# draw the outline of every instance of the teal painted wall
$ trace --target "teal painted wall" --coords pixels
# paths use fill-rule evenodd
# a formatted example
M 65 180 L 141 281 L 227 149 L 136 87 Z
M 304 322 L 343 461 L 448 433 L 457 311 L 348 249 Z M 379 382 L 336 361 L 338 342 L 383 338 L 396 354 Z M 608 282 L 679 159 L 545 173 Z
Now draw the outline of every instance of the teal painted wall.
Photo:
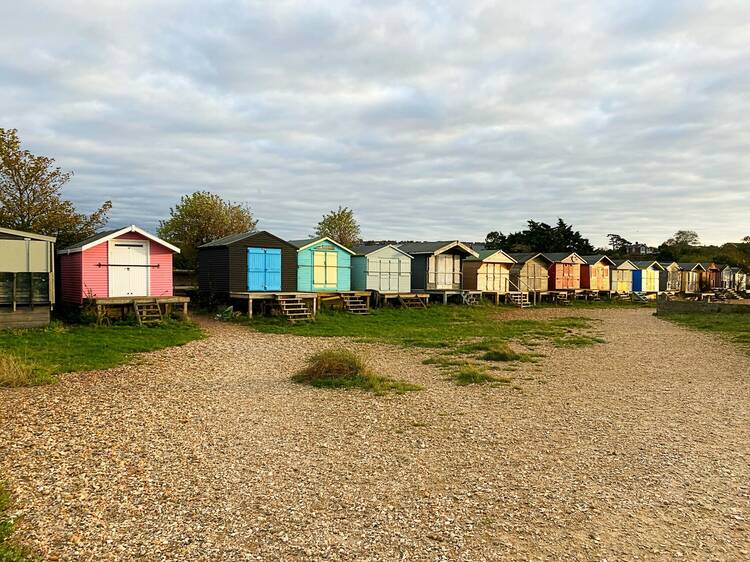
M 334 244 L 324 240 L 298 252 L 297 261 L 297 290 L 301 292 L 339 292 L 351 290 L 351 255 Z M 313 266 L 314 254 L 317 250 L 327 253 L 335 253 L 337 262 L 336 273 L 336 284 L 314 285 Z

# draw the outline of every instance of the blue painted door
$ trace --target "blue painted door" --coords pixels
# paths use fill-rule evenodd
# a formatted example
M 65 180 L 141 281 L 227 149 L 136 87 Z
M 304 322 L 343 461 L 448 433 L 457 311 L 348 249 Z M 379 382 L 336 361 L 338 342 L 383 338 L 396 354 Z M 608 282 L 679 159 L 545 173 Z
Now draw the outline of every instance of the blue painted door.
M 248 248 L 248 291 L 280 291 L 281 287 L 281 249 L 252 248 Z
M 633 271 L 632 279 L 633 283 L 632 290 L 635 292 L 640 292 L 643 290 L 642 275 L 642 271 L 639 269 Z

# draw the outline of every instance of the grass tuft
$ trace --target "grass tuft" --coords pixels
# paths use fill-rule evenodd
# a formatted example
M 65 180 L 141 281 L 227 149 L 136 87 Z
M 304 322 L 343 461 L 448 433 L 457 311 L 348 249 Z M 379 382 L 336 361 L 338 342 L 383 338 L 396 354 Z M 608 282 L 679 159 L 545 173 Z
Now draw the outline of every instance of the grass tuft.
M 319 388 L 341 388 L 346 389 L 357 388 L 380 395 L 390 392 L 394 392 L 399 394 L 410 391 L 422 390 L 420 386 L 373 374 L 366 367 L 363 360 L 357 354 L 345 349 L 332 349 L 322 351 L 315 354 L 309 359 L 306 368 L 292 377 L 295 382 L 306 384 Z
M 507 346 L 499 346 L 496 348 L 488 351 L 481 355 L 480 359 L 485 361 L 506 362 L 521 360 L 523 355 L 514 351 Z
M 41 560 L 37 557 L 32 555 L 25 549 L 11 542 L 11 537 L 15 527 L 15 523 L 10 517 L 8 513 L 10 509 L 12 501 L 10 493 L 0 481 L 0 562 L 35 562 Z
M 32 386 L 54 382 L 55 377 L 29 362 L 13 354 L 0 351 L 0 387 L 17 387 Z
M 488 373 L 483 369 L 470 365 L 465 365 L 451 374 L 451 378 L 457 385 L 462 386 L 477 384 L 482 384 L 496 382 L 503 382 L 503 380 Z
M 600 343 L 605 343 L 604 339 L 598 337 L 571 333 L 561 337 L 554 338 L 555 345 L 559 347 L 582 347 L 591 346 Z

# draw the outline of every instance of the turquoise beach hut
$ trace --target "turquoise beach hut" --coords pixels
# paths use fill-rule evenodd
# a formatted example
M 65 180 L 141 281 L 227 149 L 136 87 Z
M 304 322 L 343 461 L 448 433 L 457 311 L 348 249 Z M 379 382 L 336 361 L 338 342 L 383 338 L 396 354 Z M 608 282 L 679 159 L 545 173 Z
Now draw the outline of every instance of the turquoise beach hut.
M 322 237 L 302 240 L 293 240 L 289 242 L 297 248 L 297 291 L 302 292 L 347 292 L 351 290 L 351 259 L 354 252 L 342 245 L 327 237 Z

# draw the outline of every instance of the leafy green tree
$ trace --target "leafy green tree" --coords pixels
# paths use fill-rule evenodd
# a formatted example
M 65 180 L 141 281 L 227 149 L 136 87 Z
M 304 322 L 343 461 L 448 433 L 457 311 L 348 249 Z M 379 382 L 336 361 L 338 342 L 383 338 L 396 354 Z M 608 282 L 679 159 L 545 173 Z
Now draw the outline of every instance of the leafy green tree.
M 490 249 L 501 249 L 514 252 L 563 252 L 567 251 L 585 254 L 593 252 L 593 247 L 588 239 L 584 238 L 579 231 L 574 230 L 572 226 L 567 224 L 563 219 L 559 218 L 555 226 L 532 220 L 527 221 L 527 229 L 506 235 L 495 231 L 489 233 L 486 240 L 493 245 Z
M 502 232 L 496 231 L 492 231 L 486 235 L 485 241 L 485 245 L 486 249 L 491 249 L 495 250 L 500 249 L 504 249 L 506 245 L 506 236 Z
M 91 236 L 106 225 L 108 213 L 112 205 L 108 200 L 97 210 L 89 215 L 78 213 L 71 201 L 62 198 L 62 189 L 70 180 L 73 174 L 55 166 L 55 159 L 35 155 L 21 148 L 21 142 L 15 129 L 0 129 L 0 226 L 57 237 L 58 247 L 62 248 Z
M 680 230 L 675 233 L 673 237 L 667 240 L 665 244 L 669 246 L 687 247 L 700 245 L 699 235 L 695 231 L 689 230 Z
M 631 244 L 631 242 L 620 235 L 616 234 L 606 234 L 613 252 L 617 252 L 621 251 L 624 247 Z
M 192 269 L 197 266 L 197 250 L 198 246 L 228 235 L 253 231 L 257 224 L 248 205 L 223 200 L 219 195 L 204 191 L 199 191 L 182 196 L 178 204 L 170 210 L 170 216 L 167 220 L 161 221 L 158 230 L 159 236 L 181 248 L 181 254 L 175 261 L 178 267 Z
M 316 227 L 315 231 L 315 235 L 328 237 L 332 239 L 346 247 L 351 248 L 360 243 L 361 239 L 360 227 L 354 215 L 353 210 L 346 207 L 339 206 L 338 210 L 333 210 L 324 215 Z

